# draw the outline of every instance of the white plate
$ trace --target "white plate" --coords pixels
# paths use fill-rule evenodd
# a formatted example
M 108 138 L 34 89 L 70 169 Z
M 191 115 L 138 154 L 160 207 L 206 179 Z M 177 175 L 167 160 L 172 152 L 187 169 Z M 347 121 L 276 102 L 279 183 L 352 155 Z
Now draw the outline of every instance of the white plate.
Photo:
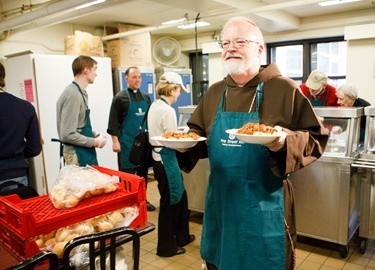
M 253 135 L 241 134 L 237 134 L 238 129 L 229 129 L 225 132 L 236 137 L 240 140 L 246 143 L 255 144 L 265 144 L 269 143 L 273 141 L 277 138 L 280 137 L 280 134 L 266 135 Z
M 163 146 L 174 149 L 179 149 L 190 148 L 194 146 L 199 142 L 201 141 L 205 141 L 206 139 L 205 137 L 201 137 L 197 140 L 191 139 L 169 139 L 165 138 L 162 136 L 155 136 L 150 139 L 158 142 L 162 144 Z

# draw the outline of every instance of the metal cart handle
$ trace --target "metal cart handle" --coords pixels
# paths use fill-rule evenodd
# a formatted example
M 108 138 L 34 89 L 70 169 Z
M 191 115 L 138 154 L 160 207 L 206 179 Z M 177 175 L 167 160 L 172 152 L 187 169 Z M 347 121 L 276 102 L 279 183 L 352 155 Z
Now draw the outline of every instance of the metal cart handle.
M 362 168 L 375 169 L 375 165 L 364 164 L 360 164 L 354 163 L 350 166 L 357 168 Z

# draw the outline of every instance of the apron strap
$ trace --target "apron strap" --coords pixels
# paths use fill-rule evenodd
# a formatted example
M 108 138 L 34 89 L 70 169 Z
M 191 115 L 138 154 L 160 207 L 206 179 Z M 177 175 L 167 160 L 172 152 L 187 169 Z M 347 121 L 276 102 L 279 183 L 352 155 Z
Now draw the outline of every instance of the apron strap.
M 86 109 L 88 109 L 88 106 L 84 97 L 81 89 L 79 85 L 75 81 L 71 82 L 77 87 L 83 99 Z
M 249 114 L 252 110 L 256 99 L 256 110 L 254 111 L 258 111 L 262 99 L 263 91 L 263 82 L 259 84 L 258 84 L 253 98 L 248 112 Z M 220 103 L 219 104 L 219 108 L 217 109 L 222 111 L 223 110 L 221 109 L 225 107 L 225 100 L 227 95 L 227 91 L 228 87 L 225 83 L 223 95 Z

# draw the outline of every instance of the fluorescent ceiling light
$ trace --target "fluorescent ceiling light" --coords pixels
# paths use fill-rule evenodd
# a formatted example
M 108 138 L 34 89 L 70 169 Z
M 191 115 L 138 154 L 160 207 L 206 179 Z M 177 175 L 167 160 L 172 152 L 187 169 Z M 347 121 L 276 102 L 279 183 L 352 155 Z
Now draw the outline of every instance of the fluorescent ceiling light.
M 168 21 L 162 23 L 162 25 L 168 25 L 180 23 L 184 21 L 185 20 L 187 19 L 185 18 L 179 18 L 181 19 L 177 19 Z
M 333 0 L 331 1 L 320 2 L 319 5 L 321 6 L 329 6 L 343 4 L 354 2 L 363 1 L 361 0 Z
M 190 24 L 177 26 L 178 28 L 183 29 L 188 29 L 197 27 L 201 27 L 210 25 L 209 23 L 201 21 L 200 21 L 196 23 L 192 23 Z
M 105 2 L 107 0 L 95 0 L 97 1 L 93 1 L 79 6 L 75 8 L 77 10 L 85 8 L 98 4 Z

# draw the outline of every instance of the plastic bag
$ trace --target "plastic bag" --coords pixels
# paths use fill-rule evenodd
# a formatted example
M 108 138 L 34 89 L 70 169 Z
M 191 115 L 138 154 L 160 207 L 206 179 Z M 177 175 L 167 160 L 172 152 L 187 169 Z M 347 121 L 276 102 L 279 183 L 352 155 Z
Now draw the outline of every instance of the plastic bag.
M 49 250 L 55 253 L 59 258 L 63 258 L 64 247 L 69 241 L 79 236 L 102 232 L 121 227 L 128 227 L 139 214 L 139 209 L 137 205 L 132 206 L 129 206 L 94 217 L 53 231 L 45 235 L 43 234 L 36 237 L 35 240 L 38 246 L 42 250 Z M 74 249 L 71 256 L 71 263 L 77 268 L 85 266 L 85 261 L 87 261 L 89 249 L 87 245 L 81 245 Z
M 62 168 L 58 177 L 49 195 L 54 207 L 58 209 L 63 209 L 75 207 L 81 200 L 86 198 L 116 191 L 119 180 L 117 176 L 112 176 L 102 173 L 91 166 L 81 167 L 74 165 L 69 165 Z

